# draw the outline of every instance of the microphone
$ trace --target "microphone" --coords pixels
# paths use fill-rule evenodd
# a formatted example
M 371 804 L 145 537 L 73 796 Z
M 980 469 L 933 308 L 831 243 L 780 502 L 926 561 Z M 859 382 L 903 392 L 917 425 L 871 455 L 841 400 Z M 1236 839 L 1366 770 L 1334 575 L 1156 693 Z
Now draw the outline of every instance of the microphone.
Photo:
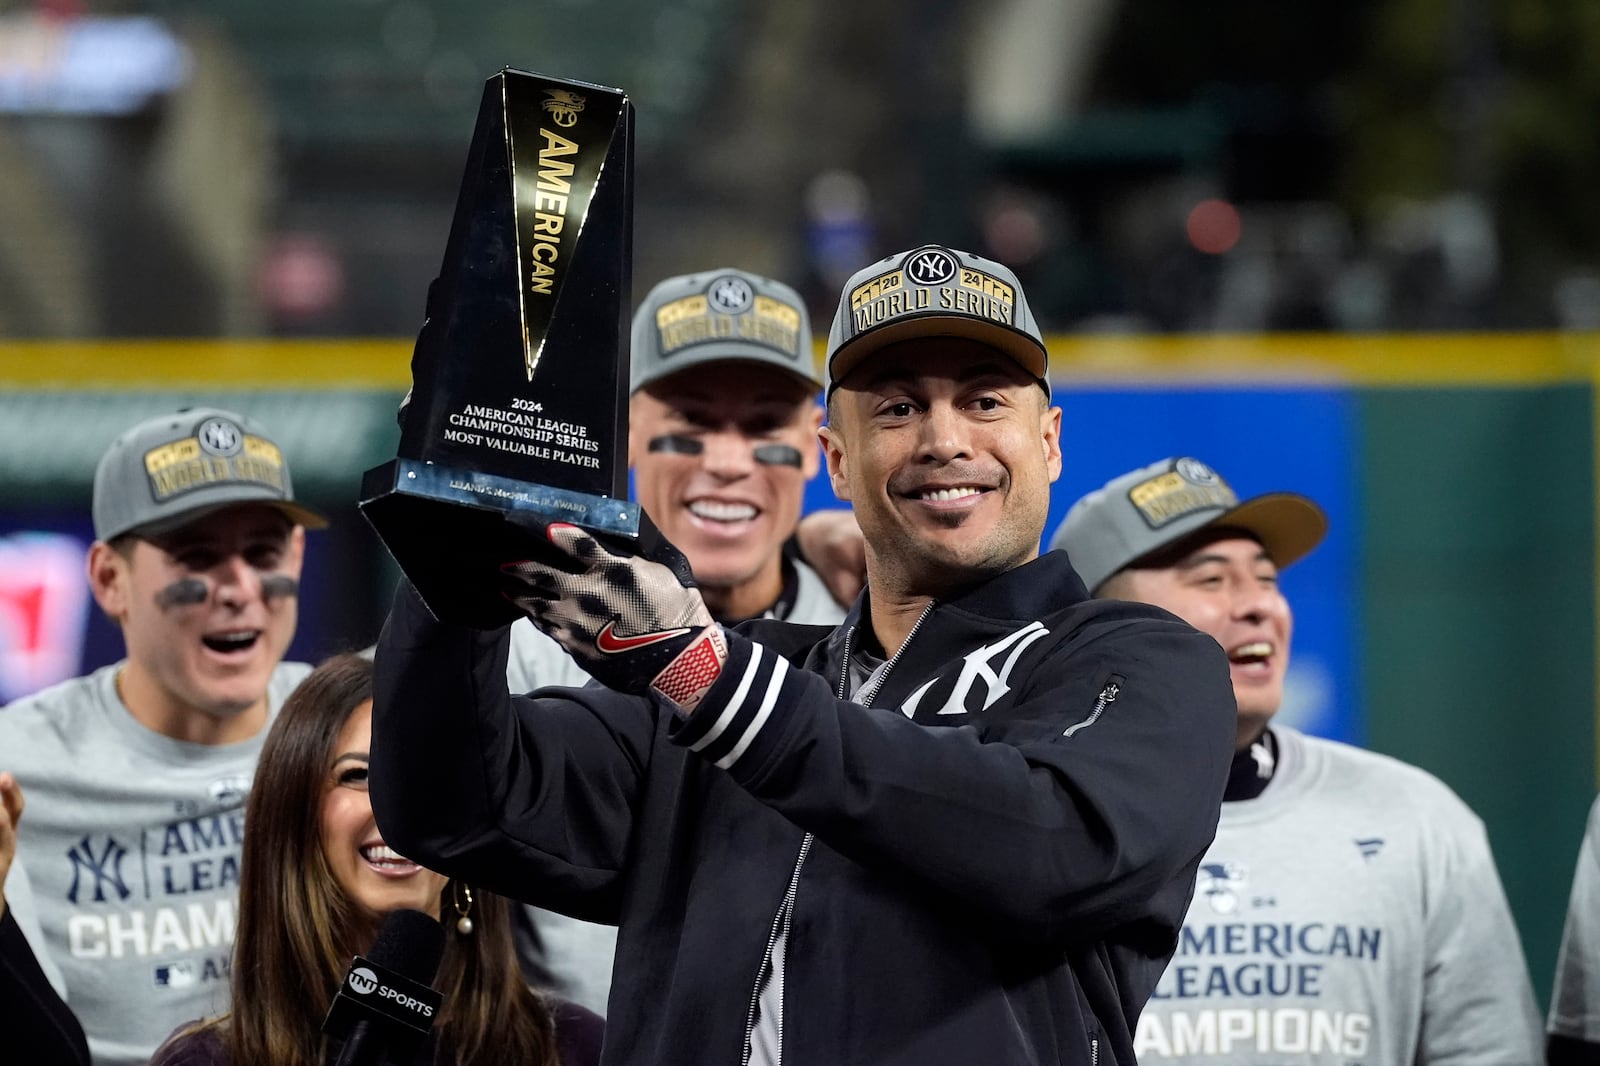
M 344 1041 L 334 1066 L 396 1066 L 407 1063 L 427 1038 L 443 999 L 431 986 L 444 950 L 444 929 L 435 919 L 418 910 L 400 909 L 386 914 L 368 957 L 356 955 L 321 1027 L 326 1036 Z

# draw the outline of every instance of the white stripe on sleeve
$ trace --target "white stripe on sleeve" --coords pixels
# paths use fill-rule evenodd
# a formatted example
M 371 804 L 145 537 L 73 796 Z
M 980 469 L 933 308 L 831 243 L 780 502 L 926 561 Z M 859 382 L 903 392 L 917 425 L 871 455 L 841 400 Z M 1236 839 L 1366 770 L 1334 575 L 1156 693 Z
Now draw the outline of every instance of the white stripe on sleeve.
M 775 656 L 775 666 L 762 703 L 743 735 L 730 752 L 713 763 L 720 768 L 729 769 L 749 746 L 765 723 L 774 707 L 788 668 L 787 662 L 781 656 Z
M 723 709 L 704 736 L 690 745 L 690 750 L 698 752 L 715 741 L 728 726 L 737 714 L 752 687 L 759 668 L 762 651 L 762 645 L 753 642 L 751 659 L 735 691 Z

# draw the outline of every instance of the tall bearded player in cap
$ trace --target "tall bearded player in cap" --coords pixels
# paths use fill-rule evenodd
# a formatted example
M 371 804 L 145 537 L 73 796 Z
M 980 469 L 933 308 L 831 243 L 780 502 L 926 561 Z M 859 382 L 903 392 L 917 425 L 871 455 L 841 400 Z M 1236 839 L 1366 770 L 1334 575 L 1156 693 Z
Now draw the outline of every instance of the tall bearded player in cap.
M 94 541 L 88 556 L 88 578 L 97 604 L 122 631 L 127 657 L 90 675 L 68 681 L 0 709 L 0 769 L 13 771 L 29 797 L 5 898 L 86 1032 L 96 1066 L 142 1063 L 178 1024 L 225 1007 L 244 803 L 268 719 L 310 667 L 281 662 L 294 632 L 305 529 L 326 522 L 296 501 L 280 447 L 247 416 L 198 407 L 146 420 L 115 438 L 97 466 L 93 494 Z
M 1132 1063 L 1132 1026 L 1173 949 L 1200 857 L 1213 834 L 1234 731 L 1226 662 L 1213 640 L 1144 605 L 1091 601 L 1061 553 L 1038 556 L 1051 483 L 1060 471 L 1059 410 L 1049 404 L 1045 347 L 1013 274 L 999 263 L 928 246 L 871 265 L 848 282 L 828 344 L 825 453 L 834 490 L 853 505 L 866 538 L 868 586 L 837 629 L 766 620 L 719 626 L 672 545 L 647 535 L 636 550 L 558 523 L 538 530 L 550 547 L 536 559 L 507 559 L 501 590 L 586 668 L 599 685 L 511 696 L 502 682 L 508 635 L 439 623 L 404 585 L 379 644 L 371 791 L 380 824 L 397 848 L 455 876 L 621 925 L 604 1062 L 687 1064 Z

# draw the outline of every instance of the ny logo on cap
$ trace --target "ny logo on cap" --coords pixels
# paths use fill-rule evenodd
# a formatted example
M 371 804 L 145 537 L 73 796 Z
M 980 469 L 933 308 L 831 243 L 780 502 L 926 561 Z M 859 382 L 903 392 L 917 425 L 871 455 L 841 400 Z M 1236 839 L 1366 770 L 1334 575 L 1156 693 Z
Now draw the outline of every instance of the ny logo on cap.
M 1174 465 L 1174 469 L 1187 480 L 1197 485 L 1209 486 L 1221 484 L 1225 485 L 1219 475 L 1203 462 L 1190 457 L 1183 457 L 1178 459 Z
M 940 249 L 926 249 L 916 253 L 906 264 L 906 272 L 916 284 L 923 286 L 939 285 L 950 280 L 956 274 L 957 264 L 954 256 Z
M 744 279 L 734 276 L 725 276 L 714 281 L 707 292 L 708 300 L 716 310 L 729 314 L 737 314 L 747 309 L 753 300 L 753 289 Z
M 206 451 L 219 456 L 231 456 L 239 451 L 242 443 L 242 434 L 239 427 L 228 421 L 216 417 L 203 422 L 195 434 L 200 444 Z

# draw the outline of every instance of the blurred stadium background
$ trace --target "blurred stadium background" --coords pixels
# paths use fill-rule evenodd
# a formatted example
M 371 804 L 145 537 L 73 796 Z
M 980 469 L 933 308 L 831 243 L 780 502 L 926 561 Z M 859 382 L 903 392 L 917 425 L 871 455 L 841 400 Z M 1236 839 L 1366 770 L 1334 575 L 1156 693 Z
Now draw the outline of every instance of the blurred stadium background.
M 394 416 L 427 283 L 437 270 L 483 79 L 504 65 L 625 87 L 639 109 L 635 293 L 675 272 L 733 263 L 795 282 L 807 295 L 824 335 L 842 278 L 873 257 L 931 239 L 985 253 L 1017 268 L 1050 341 L 1069 454 L 1053 517 L 1079 493 L 1132 466 L 1186 451 L 1216 464 L 1244 494 L 1290 487 L 1319 498 L 1335 519 L 1331 539 L 1285 581 L 1298 619 L 1290 717 L 1311 730 L 1384 750 L 1435 771 L 1487 821 L 1541 997 L 1547 994 L 1573 860 L 1596 775 L 1596 398 L 1600 368 L 1600 148 L 1592 122 L 1599 101 L 1600 7 L 1587 0 L 1308 0 L 1304 3 L 1060 0 L 757 4 L 742 0 L 565 0 L 480 6 L 425 0 L 50 1 L 0 4 L 0 702 L 117 657 L 119 636 L 93 613 L 81 576 L 93 463 L 115 432 L 141 417 L 193 400 L 250 411 L 286 444 L 299 491 L 335 520 L 313 539 L 295 655 L 308 659 L 374 639 L 394 571 L 353 507 L 359 472 L 394 454 Z

